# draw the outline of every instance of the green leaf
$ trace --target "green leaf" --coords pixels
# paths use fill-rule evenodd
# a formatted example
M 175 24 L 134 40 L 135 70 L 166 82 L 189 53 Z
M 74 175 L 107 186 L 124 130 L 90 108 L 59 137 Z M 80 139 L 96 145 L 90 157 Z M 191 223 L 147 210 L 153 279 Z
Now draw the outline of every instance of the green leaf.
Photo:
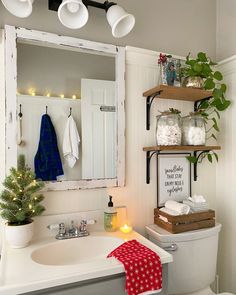
M 208 64 L 202 64 L 203 70 L 202 71 L 204 75 L 205 78 L 209 78 L 212 77 L 212 70 Z
M 213 75 L 215 79 L 219 81 L 223 80 L 223 75 L 218 71 L 216 71 Z
M 225 93 L 227 89 L 227 88 L 226 84 L 222 83 L 224 84 L 221 84 L 221 89 L 223 93 Z
M 215 86 L 215 84 L 212 78 L 208 78 L 208 80 L 207 78 L 204 84 L 204 88 L 207 90 L 213 89 Z
M 209 152 L 207 155 L 209 162 L 213 163 L 212 162 L 212 156 Z
M 197 57 L 199 60 L 199 61 L 203 62 L 207 62 L 208 60 L 206 54 L 202 52 L 199 52 L 197 56 Z
M 218 160 L 218 156 L 217 153 L 213 152 L 214 155 L 217 162 L 218 162 L 219 158 Z
M 216 62 L 210 61 L 209 65 L 212 66 L 217 65 L 217 63 Z
M 216 110 L 213 111 L 216 113 L 216 114 L 218 118 L 219 119 L 220 119 L 220 115 L 218 111 Z
M 232 101 L 226 100 L 224 100 L 224 102 L 217 104 L 216 107 L 218 111 L 224 111 L 225 110 L 230 106 L 231 102 Z
M 221 99 L 223 95 L 223 91 L 221 89 L 215 88 L 213 91 L 213 97 L 216 99 Z
M 217 131 L 219 132 L 220 131 L 218 125 L 216 124 L 215 123 L 212 127 Z
M 200 73 L 202 70 L 202 65 L 198 63 L 195 63 L 193 67 L 194 71 L 197 71 L 195 72 Z
M 187 63 L 186 64 L 191 66 L 193 68 L 196 62 L 197 64 L 197 61 L 193 60 L 189 60 L 185 62 Z
M 212 133 L 211 137 L 215 139 L 217 142 L 217 139 L 215 135 L 215 134 Z
M 193 156 L 188 156 L 186 157 L 189 162 L 193 163 L 197 163 L 197 158 Z
M 209 102 L 206 100 L 205 100 L 201 102 L 198 108 L 199 109 L 204 109 L 204 110 L 208 108 L 209 106 Z

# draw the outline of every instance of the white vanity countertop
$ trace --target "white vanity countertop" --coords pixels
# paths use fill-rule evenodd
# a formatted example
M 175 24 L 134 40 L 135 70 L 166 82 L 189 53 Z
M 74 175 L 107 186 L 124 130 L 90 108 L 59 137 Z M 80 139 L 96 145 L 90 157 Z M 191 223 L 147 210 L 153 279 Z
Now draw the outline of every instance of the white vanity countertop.
M 118 274 L 124 272 L 124 268 L 122 264 L 114 258 L 94 260 L 89 262 L 72 265 L 57 266 L 53 265 L 44 265 L 36 263 L 30 258 L 33 251 L 39 248 L 55 242 L 55 238 L 50 237 L 45 239 L 35 240 L 27 247 L 22 249 L 11 249 L 8 245 L 4 245 L 2 253 L 2 257 L 0 265 L 0 295 L 14 295 L 67 284 Z M 169 263 L 173 261 L 172 255 L 162 249 L 134 231 L 128 234 L 118 231 L 114 233 L 98 232 L 91 233 L 90 236 L 110 236 L 120 238 L 125 241 L 133 239 L 137 240 L 158 254 L 161 258 L 162 264 Z

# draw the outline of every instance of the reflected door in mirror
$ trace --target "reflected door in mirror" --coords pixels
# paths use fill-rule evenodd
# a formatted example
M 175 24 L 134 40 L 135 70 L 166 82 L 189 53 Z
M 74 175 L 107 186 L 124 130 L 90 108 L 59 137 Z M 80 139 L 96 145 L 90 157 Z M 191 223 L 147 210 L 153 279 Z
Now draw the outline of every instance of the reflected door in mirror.
M 115 178 L 116 176 L 116 119 L 116 100 L 115 81 L 108 81 L 88 79 L 82 79 L 81 84 L 81 108 L 82 130 L 82 179 L 92 179 Z

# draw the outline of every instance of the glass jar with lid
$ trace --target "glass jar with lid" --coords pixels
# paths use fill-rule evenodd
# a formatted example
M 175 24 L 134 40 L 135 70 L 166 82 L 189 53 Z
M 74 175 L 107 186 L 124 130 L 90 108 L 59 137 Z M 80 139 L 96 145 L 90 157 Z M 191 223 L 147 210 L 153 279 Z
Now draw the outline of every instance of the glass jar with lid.
M 177 110 L 170 109 L 170 111 L 166 111 L 161 113 L 161 115 L 157 116 L 156 135 L 157 145 L 161 145 L 165 146 L 170 145 L 181 145 L 182 132 L 181 130 L 182 124 L 181 119 L 180 112 Z
M 183 119 L 182 131 L 183 135 L 183 145 L 205 145 L 206 143 L 206 126 L 204 117 L 202 116 L 200 112 L 195 112 L 197 113 L 190 113 L 190 115 L 184 118 Z

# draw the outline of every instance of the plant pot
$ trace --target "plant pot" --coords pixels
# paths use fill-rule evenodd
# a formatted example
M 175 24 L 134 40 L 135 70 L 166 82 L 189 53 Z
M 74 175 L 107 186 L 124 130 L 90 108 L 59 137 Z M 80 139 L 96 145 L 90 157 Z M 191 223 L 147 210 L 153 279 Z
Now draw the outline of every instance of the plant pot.
M 187 87 L 198 88 L 203 89 L 204 85 L 204 79 L 200 77 L 185 77 L 182 82 L 182 87 Z
M 31 240 L 33 236 L 33 231 L 34 225 L 33 221 L 29 223 L 24 225 L 11 225 L 5 224 L 5 237 L 7 241 L 12 248 L 23 248 L 27 246 Z

